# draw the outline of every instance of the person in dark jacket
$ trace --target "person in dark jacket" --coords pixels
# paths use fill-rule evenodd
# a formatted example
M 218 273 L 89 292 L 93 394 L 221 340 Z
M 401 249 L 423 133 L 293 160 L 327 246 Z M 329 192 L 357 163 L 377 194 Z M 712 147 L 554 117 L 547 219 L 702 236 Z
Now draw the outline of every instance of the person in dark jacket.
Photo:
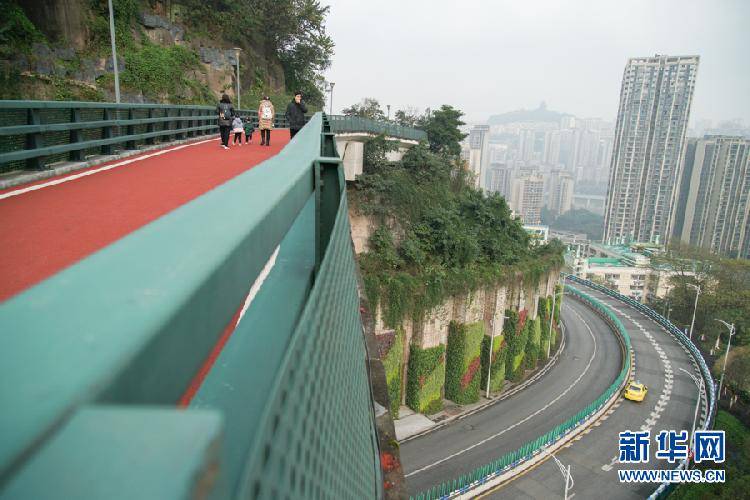
M 232 127 L 232 122 L 235 112 L 230 99 L 227 94 L 223 94 L 219 103 L 217 106 L 218 122 L 221 137 L 222 147 L 225 149 L 229 149 L 228 143 L 229 143 L 230 132 Z
M 287 107 L 285 115 L 289 124 L 290 132 L 290 137 L 293 138 L 296 134 L 305 124 L 305 115 L 307 112 L 307 108 L 302 99 L 302 92 L 296 91 L 294 97 Z

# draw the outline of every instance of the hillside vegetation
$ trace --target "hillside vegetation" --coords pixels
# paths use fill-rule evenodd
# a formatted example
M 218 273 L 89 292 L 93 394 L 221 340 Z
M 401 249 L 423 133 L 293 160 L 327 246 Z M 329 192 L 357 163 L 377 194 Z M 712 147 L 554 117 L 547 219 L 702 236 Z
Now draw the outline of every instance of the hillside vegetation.
M 236 47 L 241 48 L 239 60 L 243 107 L 253 107 L 263 93 L 271 94 L 279 106 L 286 102 L 293 90 L 302 90 L 310 104 L 321 106 L 323 101 L 321 72 L 329 65 L 334 43 L 325 31 L 325 18 L 329 10 L 317 0 L 179 0 L 167 1 L 145 0 L 113 0 L 118 56 L 123 102 L 213 103 L 221 92 L 226 92 L 236 99 Z M 3 16 L 0 26 L 0 98 L 108 100 L 113 100 L 113 61 L 111 56 L 107 0 L 0 0 Z

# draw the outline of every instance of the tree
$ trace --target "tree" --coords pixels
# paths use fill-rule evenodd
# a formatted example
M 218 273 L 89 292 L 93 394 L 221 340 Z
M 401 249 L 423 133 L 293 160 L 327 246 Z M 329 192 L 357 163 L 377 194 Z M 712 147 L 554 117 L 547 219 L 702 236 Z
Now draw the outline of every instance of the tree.
M 413 107 L 407 107 L 407 108 L 396 111 L 394 117 L 394 121 L 398 124 L 402 126 L 411 127 L 416 127 L 422 118 L 419 114 L 418 109 Z
M 343 110 L 344 115 L 349 116 L 355 116 L 380 121 L 384 120 L 386 118 L 378 101 L 373 98 L 364 98 L 361 102 L 353 105 Z
M 460 156 L 461 148 L 460 142 L 468 135 L 461 132 L 459 127 L 465 124 L 460 118 L 464 115 L 461 111 L 456 109 L 449 105 L 443 105 L 440 109 L 427 115 L 418 123 L 419 127 L 426 131 L 428 136 L 429 147 L 431 151 L 448 157 L 457 158 Z

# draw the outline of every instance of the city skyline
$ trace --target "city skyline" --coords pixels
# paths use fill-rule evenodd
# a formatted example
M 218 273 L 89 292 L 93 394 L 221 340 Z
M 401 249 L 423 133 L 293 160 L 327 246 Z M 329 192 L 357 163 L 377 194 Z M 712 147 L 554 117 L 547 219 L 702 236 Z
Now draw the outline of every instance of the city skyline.
M 677 55 L 696 54 L 701 56 L 701 80 L 696 89 L 691 125 L 706 118 L 715 122 L 739 118 L 750 127 L 750 66 L 736 63 L 744 60 L 744 47 L 750 46 L 750 37 L 742 22 L 750 17 L 750 2 L 731 1 L 718 4 L 697 1 L 631 2 L 626 7 L 617 2 L 549 2 L 541 1 L 492 3 L 466 2 L 459 7 L 450 2 L 382 2 L 367 4 L 329 0 L 331 8 L 327 26 L 337 44 L 332 66 L 326 73 L 327 80 L 335 81 L 334 112 L 369 95 L 395 110 L 409 106 L 423 109 L 449 103 L 465 112 L 467 123 L 483 123 L 490 115 L 521 109 L 535 109 L 542 100 L 551 108 L 583 117 L 598 117 L 615 121 L 621 71 L 628 58 L 665 53 Z M 663 23 L 679 10 L 681 23 Z M 372 78 L 372 74 L 393 74 L 392 79 Z M 363 29 L 371 35 L 361 37 Z

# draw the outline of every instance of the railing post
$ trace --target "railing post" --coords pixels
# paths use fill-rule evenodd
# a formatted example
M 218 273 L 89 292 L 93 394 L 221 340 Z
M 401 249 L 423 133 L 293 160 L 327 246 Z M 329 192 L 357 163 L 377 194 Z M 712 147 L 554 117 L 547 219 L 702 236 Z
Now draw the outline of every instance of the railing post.
M 154 132 L 154 122 L 148 122 L 146 128 L 147 133 L 151 133 Z M 153 135 L 145 139 L 145 143 L 148 145 L 152 145 L 155 143 Z M 154 108 L 148 108 L 148 112 L 147 119 L 154 119 Z
M 26 149 L 40 149 L 43 145 L 42 136 L 40 132 L 34 132 L 27 134 L 27 140 Z M 30 108 L 27 113 L 27 123 L 30 125 L 41 125 L 40 113 L 40 109 Z M 43 157 L 35 157 L 27 159 L 26 163 L 28 169 L 41 170 L 44 168 Z
M 71 129 L 69 135 L 69 142 L 72 144 L 81 142 L 82 138 L 82 129 Z M 78 108 L 71 108 L 70 119 L 71 123 L 77 123 L 81 121 L 81 110 Z M 70 152 L 70 159 L 73 161 L 83 161 L 83 151 L 79 149 Z
M 134 109 L 129 107 L 128 114 L 128 118 L 129 122 L 126 128 L 126 135 L 131 136 L 135 134 L 135 127 L 132 122 L 135 118 L 134 113 Z M 136 149 L 136 145 L 134 140 L 129 140 L 126 144 L 126 149 L 132 150 Z
M 188 120 L 187 121 L 185 126 L 187 130 L 186 135 L 186 137 L 191 138 L 195 136 L 195 131 L 193 130 L 192 129 L 194 125 L 194 119 L 193 119 L 195 111 L 193 109 L 189 109 L 189 115 L 190 119 Z
M 113 137 L 112 129 L 112 125 L 104 125 L 102 128 L 102 139 L 109 139 Z M 107 155 L 111 154 L 113 149 L 111 144 L 107 144 L 102 146 L 101 147 L 101 154 Z M 111 109 L 105 107 L 103 111 L 103 121 L 111 120 L 112 116 Z
M 332 233 L 344 187 L 343 182 L 343 175 L 340 175 L 339 168 L 341 160 L 337 158 L 330 158 L 326 157 L 315 161 L 314 166 L 315 205 L 315 273 L 317 277 L 324 254 Z

